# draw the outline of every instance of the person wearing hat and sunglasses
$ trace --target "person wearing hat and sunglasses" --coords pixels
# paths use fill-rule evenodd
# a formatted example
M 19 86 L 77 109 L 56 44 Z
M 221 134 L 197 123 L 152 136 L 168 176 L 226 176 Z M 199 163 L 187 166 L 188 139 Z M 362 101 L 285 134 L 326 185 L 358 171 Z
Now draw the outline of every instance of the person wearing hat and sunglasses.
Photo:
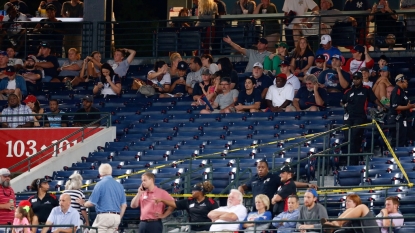
M 0 225 L 5 225 L 13 223 L 14 216 L 15 210 L 14 210 L 16 202 L 16 198 L 15 193 L 10 183 L 11 177 L 10 178 L 11 174 L 10 171 L 6 168 L 1 168 L 0 171 L 0 221 Z
M 396 85 L 391 94 L 390 99 L 390 106 L 389 111 L 387 117 L 387 123 L 392 126 L 389 130 L 389 133 L 392 139 L 391 142 L 391 146 L 399 147 L 403 147 L 407 144 L 407 140 L 415 140 L 415 133 L 413 129 L 407 119 L 411 114 L 412 109 L 415 108 L 415 104 L 411 103 L 405 91 L 408 87 L 408 77 L 402 74 L 398 74 L 395 78 Z
M 79 127 L 84 126 L 90 124 L 95 121 L 99 120 L 101 117 L 99 109 L 93 107 L 93 96 L 91 95 L 87 95 L 82 98 L 82 108 L 81 108 L 75 113 L 86 113 L 84 114 L 76 114 L 73 119 L 74 125 L 75 127 Z M 100 127 L 100 122 L 99 121 L 90 126 Z
M 367 108 L 368 102 L 374 103 L 382 108 L 385 113 L 387 110 L 379 100 L 374 93 L 370 87 L 363 85 L 363 76 L 360 71 L 353 74 L 353 86 L 345 91 L 341 102 L 345 109 L 344 120 L 344 124 L 350 126 L 354 126 L 364 124 L 368 122 L 367 115 Z M 364 128 L 352 128 L 350 136 L 350 153 L 360 153 L 363 136 Z M 359 157 L 355 156 L 350 156 L 350 165 L 357 165 L 359 161 Z M 348 137 L 348 131 L 345 132 L 346 137 Z
M 208 213 L 213 210 L 219 208 L 219 206 L 217 202 L 211 198 L 207 197 L 206 194 L 211 193 L 214 187 L 209 181 L 205 181 L 197 184 L 192 187 L 192 196 L 189 198 L 177 201 L 157 198 L 154 200 L 156 204 L 161 202 L 168 206 L 175 208 L 177 210 L 186 210 L 189 216 L 189 222 L 211 222 L 211 219 L 207 217 Z M 211 224 L 205 224 L 203 225 L 190 225 L 189 232 L 205 231 L 209 231 Z M 172 213 L 166 211 L 160 218 L 165 218 Z
M 16 75 L 16 69 L 12 66 L 8 66 L 5 71 L 2 72 L 7 76 L 7 78 L 3 78 L 0 82 L 0 99 L 5 100 L 7 99 L 10 94 L 14 94 L 17 95 L 22 101 L 22 97 L 27 95 L 27 89 L 25 80 L 22 76 L 18 75 Z
M 30 187 L 32 191 L 36 191 L 36 194 L 30 197 L 29 197 L 28 201 L 31 203 L 34 214 L 38 217 L 39 224 L 43 226 L 46 222 L 53 208 L 59 205 L 59 202 L 56 196 L 48 192 L 50 188 L 49 183 L 51 180 L 45 177 L 46 178 L 38 178 L 32 181 Z

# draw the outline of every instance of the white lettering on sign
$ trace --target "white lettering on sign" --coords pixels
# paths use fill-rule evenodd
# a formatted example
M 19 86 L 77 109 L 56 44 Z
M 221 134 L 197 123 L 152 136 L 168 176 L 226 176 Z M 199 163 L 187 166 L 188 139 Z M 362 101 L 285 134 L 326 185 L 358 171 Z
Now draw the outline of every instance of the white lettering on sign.
M 6 142 L 8 150 L 6 158 L 7 157 L 22 157 L 24 154 L 28 157 L 32 156 L 38 152 L 38 149 L 36 149 L 37 143 L 35 140 L 28 140 L 25 144 L 22 140 L 19 140 L 15 141 L 8 141 Z M 70 142 L 66 140 L 61 141 L 58 145 L 54 145 L 54 149 L 53 147 L 54 152 L 52 156 L 56 156 L 56 152 L 59 147 L 59 153 L 63 152 L 65 150 L 69 149 L 72 145 L 76 145 L 77 144 L 77 140 Z M 47 146 L 43 145 L 40 149 L 40 150 L 44 150 Z M 51 142 L 53 144 L 59 141 L 55 140 Z

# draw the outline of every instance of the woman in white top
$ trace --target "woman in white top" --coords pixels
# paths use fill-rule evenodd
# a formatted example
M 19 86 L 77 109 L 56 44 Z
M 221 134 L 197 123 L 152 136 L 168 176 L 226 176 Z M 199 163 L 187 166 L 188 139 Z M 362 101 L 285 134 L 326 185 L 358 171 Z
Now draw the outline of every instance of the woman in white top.
M 121 91 L 121 83 L 119 77 L 108 63 L 104 63 L 101 67 L 101 75 L 98 80 L 96 85 L 94 86 L 93 93 L 95 95 L 102 95 L 103 97 L 120 95 Z
M 72 174 L 69 178 L 65 185 L 65 190 L 63 193 L 70 195 L 71 199 L 71 207 L 75 209 L 79 212 L 80 216 L 80 225 L 84 225 L 89 226 L 89 220 L 88 215 L 86 211 L 86 207 L 81 206 L 80 204 L 75 201 L 78 199 L 85 199 L 85 196 L 81 190 L 83 177 L 79 174 Z
M 217 64 L 213 63 L 213 57 L 209 54 L 203 54 L 201 57 L 202 64 L 205 68 L 209 69 L 210 73 L 211 74 L 215 74 L 218 70 L 219 72 L 219 68 Z
M 171 81 L 171 77 L 169 73 L 168 72 L 168 68 L 167 64 L 163 61 L 157 61 L 154 66 L 154 69 L 148 72 L 147 79 L 152 82 L 152 86 L 154 87 L 156 92 L 159 93 L 161 98 L 166 97 L 173 97 L 169 95 L 168 95 L 170 91 Z

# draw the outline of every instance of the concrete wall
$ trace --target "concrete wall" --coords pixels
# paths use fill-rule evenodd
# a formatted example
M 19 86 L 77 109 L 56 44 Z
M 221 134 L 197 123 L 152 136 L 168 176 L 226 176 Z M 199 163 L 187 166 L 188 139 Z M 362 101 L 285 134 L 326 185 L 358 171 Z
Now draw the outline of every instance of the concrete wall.
M 79 162 L 83 156 L 87 156 L 89 152 L 92 152 L 97 149 L 97 146 L 101 146 L 105 145 L 105 142 L 113 141 L 116 136 L 116 127 L 112 127 L 108 128 L 105 128 L 99 132 L 92 136 L 79 143 L 67 150 L 59 154 L 58 157 L 51 158 L 40 165 L 34 168 L 29 172 L 26 172 L 11 180 L 11 185 L 15 192 L 20 192 L 24 190 L 34 179 L 43 177 L 46 175 L 52 175 L 53 171 L 61 170 L 65 166 L 70 166 L 72 163 Z

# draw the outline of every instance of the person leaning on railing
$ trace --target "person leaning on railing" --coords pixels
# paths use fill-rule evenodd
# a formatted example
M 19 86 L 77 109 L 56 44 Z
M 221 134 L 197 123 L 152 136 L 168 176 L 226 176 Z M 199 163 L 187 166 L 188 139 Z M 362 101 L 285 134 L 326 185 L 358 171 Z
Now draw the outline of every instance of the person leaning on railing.
M 375 46 L 376 50 L 380 45 L 384 44 L 388 45 L 390 49 L 395 45 L 396 39 L 395 37 L 396 21 L 398 17 L 395 11 L 390 8 L 388 1 L 384 0 L 379 0 L 378 4 L 375 3 L 372 8 L 371 13 L 369 16 L 369 21 L 375 23 L 375 34 L 370 34 L 366 37 L 371 45 Z

